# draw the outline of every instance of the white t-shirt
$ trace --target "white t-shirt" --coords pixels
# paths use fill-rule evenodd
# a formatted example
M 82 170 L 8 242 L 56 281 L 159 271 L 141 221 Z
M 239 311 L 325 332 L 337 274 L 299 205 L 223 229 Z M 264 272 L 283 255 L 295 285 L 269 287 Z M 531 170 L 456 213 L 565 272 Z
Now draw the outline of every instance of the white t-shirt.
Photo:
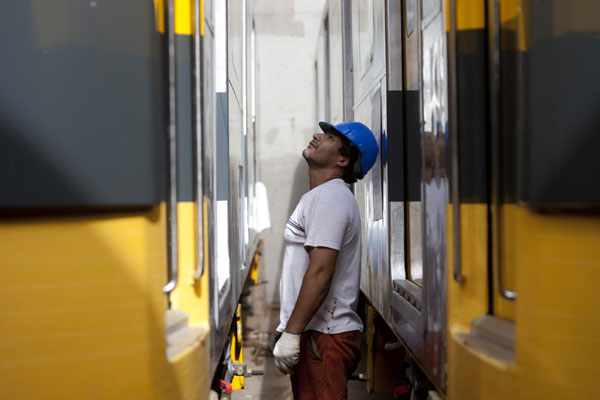
M 279 332 L 284 330 L 295 306 L 306 270 L 309 264 L 309 256 L 304 247 L 326 247 L 339 251 L 330 290 L 325 300 L 305 329 L 317 331 L 328 334 L 334 334 L 363 329 L 363 325 L 356 311 L 359 295 L 361 248 L 361 223 L 357 202 L 347 183 L 340 179 L 333 179 L 322 184 L 311 190 L 302 197 L 287 224 L 284 232 L 285 246 L 282 275 L 280 286 L 280 296 L 281 302 Z

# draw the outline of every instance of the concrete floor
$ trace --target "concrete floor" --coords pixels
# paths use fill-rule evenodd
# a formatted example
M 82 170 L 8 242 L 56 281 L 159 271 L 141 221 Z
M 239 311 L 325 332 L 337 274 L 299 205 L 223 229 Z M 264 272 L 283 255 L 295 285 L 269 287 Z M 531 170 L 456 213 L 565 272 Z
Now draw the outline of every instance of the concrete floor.
M 232 392 L 232 399 L 237 400 L 249 399 L 262 400 L 293 400 L 289 376 L 280 373 L 275 367 L 272 354 L 269 347 L 272 340 L 272 334 L 279 322 L 279 309 L 268 304 L 265 298 L 265 289 L 263 285 L 252 288 L 248 301 L 252 308 L 243 310 L 244 320 L 244 361 L 252 371 L 260 370 L 265 374 L 245 378 L 245 389 Z M 392 393 L 381 393 L 367 394 L 365 382 L 349 381 L 348 388 L 348 400 L 366 399 L 375 400 L 393 399 Z M 366 372 L 365 356 L 354 374 Z

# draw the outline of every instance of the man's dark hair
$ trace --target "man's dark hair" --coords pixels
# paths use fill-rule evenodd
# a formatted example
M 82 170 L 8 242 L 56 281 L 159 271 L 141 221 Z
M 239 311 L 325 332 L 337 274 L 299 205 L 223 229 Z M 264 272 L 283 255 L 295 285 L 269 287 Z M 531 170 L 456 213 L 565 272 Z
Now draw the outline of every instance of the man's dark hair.
M 341 155 L 349 159 L 349 164 L 344 168 L 343 175 L 343 179 L 346 183 L 350 184 L 354 183 L 358 180 L 355 175 L 354 166 L 360 155 L 358 148 L 348 139 L 344 136 L 340 134 L 337 135 L 341 138 L 341 145 L 338 150 Z

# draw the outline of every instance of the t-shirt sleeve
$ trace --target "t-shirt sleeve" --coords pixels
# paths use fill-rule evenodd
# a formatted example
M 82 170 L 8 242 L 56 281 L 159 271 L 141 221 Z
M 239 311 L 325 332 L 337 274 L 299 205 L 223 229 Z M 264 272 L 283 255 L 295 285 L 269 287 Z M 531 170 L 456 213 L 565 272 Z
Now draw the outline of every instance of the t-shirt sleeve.
M 326 247 L 339 251 L 343 245 L 344 237 L 349 221 L 348 213 L 338 204 L 326 201 L 313 202 L 311 209 L 307 210 L 305 221 L 306 240 L 304 246 L 307 247 Z

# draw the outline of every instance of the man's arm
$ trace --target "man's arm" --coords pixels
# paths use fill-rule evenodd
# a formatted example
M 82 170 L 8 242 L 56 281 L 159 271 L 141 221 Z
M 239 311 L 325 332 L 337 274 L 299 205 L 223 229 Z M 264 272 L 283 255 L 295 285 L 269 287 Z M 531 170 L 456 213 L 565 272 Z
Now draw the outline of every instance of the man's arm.
M 333 249 L 322 247 L 311 247 L 307 249 L 310 261 L 308 268 L 305 274 L 297 301 L 294 309 L 288 321 L 285 331 L 289 333 L 297 334 L 301 334 L 328 295 L 335 269 L 338 251 Z

